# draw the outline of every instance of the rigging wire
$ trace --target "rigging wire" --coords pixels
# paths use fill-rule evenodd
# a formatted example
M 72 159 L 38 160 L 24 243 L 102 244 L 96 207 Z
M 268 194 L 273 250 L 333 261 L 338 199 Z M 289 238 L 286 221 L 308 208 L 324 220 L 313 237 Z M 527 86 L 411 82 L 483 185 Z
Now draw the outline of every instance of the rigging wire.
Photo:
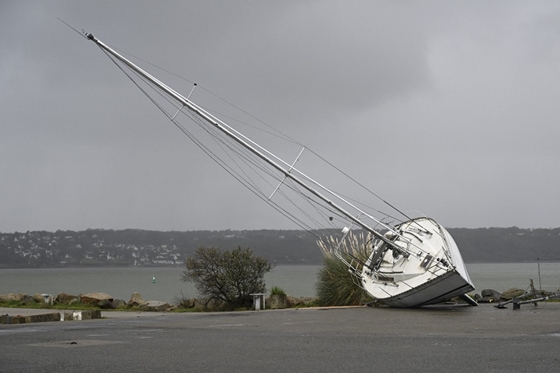
M 210 112 L 219 114 L 222 117 L 234 120 L 237 122 L 258 130 L 268 134 L 295 144 L 303 146 L 301 143 L 285 134 L 249 113 L 238 106 L 219 96 L 213 92 L 191 80 L 169 70 L 141 58 L 116 47 L 112 46 L 110 47 L 120 52 L 145 63 L 153 67 L 169 74 L 175 77 L 193 84 L 196 84 L 198 88 L 203 90 L 214 97 L 234 108 L 269 128 L 276 133 L 267 131 L 261 128 L 239 120 L 214 110 L 203 107 L 201 107 Z
M 237 152 L 232 146 L 228 146 L 231 152 L 235 152 L 246 163 L 249 168 L 251 168 L 251 164 L 266 173 L 267 171 L 262 165 L 268 166 L 271 171 L 275 171 L 267 163 L 261 162 L 254 162 L 255 157 L 246 149 L 227 137 L 226 139 L 241 151 L 243 152 Z M 281 190 L 280 194 L 291 204 L 305 216 L 310 220 L 315 222 L 319 227 L 326 228 L 321 223 L 309 214 L 307 213 L 291 199 Z M 289 189 L 290 189 L 299 194 L 301 198 L 308 199 L 311 197 L 304 193 L 294 184 L 292 180 L 288 179 L 286 182 L 290 183 Z M 273 187 L 273 185 L 263 178 L 261 174 L 253 170 L 257 176 L 261 177 L 269 186 Z M 280 177 L 275 177 L 280 173 L 276 172 L 274 175 L 270 171 L 268 175 L 274 176 L 277 182 L 281 181 Z M 318 212 L 320 211 L 314 205 L 315 210 Z M 238 164 L 234 160 L 230 157 L 237 166 Z M 213 127 L 212 131 L 217 132 Z M 223 136 L 219 136 L 220 139 L 223 139 Z M 246 175 L 245 171 L 241 171 Z M 326 214 L 321 213 L 322 215 Z M 230 154 L 226 152 L 226 154 Z M 247 154 L 240 154 L 245 153 Z
M 266 131 L 261 128 L 222 114 L 219 115 L 221 116 L 229 118 L 250 127 L 285 140 L 303 147 L 304 146 L 309 149 L 311 153 L 340 173 L 385 204 L 406 218 L 406 220 L 413 220 L 410 216 L 371 190 L 328 160 L 305 145 L 253 115 L 229 101 L 219 96 L 205 87 L 198 84 L 191 80 L 171 71 L 116 47 L 111 47 L 125 54 L 149 65 L 166 73 L 193 84 L 197 84 L 198 87 L 214 97 L 236 109 L 270 129 L 275 133 L 273 133 Z M 377 212 L 402 222 L 402 219 L 398 219 L 362 203 L 362 206 L 365 206 Z M 212 111 L 213 113 L 217 113 L 216 111 Z
M 208 126 L 197 116 L 189 115 L 188 117 L 214 139 L 240 171 L 235 171 L 224 161 L 175 120 L 175 116 L 180 113 L 185 114 L 182 103 L 164 94 L 149 81 L 125 64 L 121 65 L 101 47 L 102 50 L 117 66 L 173 123 L 213 160 L 243 185 L 264 201 L 268 203 L 296 224 L 316 237 L 311 231 L 311 227 L 300 219 L 277 204 L 268 200 L 262 191 L 245 171 L 231 156 L 223 147 L 224 145 L 251 169 L 251 164 L 281 183 L 278 170 L 273 169 L 267 164 L 268 169 L 262 167 L 263 162 L 259 158 L 259 162 L 254 161 L 254 155 L 235 141 L 219 132 L 212 126 Z M 292 183 L 290 188 L 303 199 L 308 201 L 318 214 L 324 217 L 329 216 L 330 225 L 335 228 L 332 215 L 336 215 L 346 222 L 350 222 L 347 216 L 343 216 L 330 209 L 325 209 L 325 206 L 314 199 L 315 197 L 303 192 Z M 173 117 L 129 74 L 122 67 L 125 67 L 178 111 Z M 325 229 L 326 227 L 296 204 L 282 192 L 282 195 L 309 220 L 314 222 L 317 226 Z M 317 206 L 328 211 L 328 215 L 320 212 Z M 316 183 L 305 175 L 301 174 L 307 181 Z M 331 191 L 324 189 L 335 197 L 341 198 Z M 262 176 L 253 170 L 256 175 Z M 272 174 L 271 170 L 277 172 Z M 377 224 L 381 222 L 376 220 Z M 187 113 L 191 112 L 190 108 Z
M 81 32 L 77 30 L 77 29 L 73 27 L 63 20 L 61 18 L 57 17 L 58 20 L 64 24 L 77 33 L 84 38 L 87 39 L 87 37 L 85 35 L 85 30 L 84 32 L 83 28 Z
M 318 239 L 320 238 L 315 232 L 314 234 L 312 227 L 288 211 L 272 201 L 268 201 L 265 195 L 257 188 L 230 168 L 227 164 L 206 146 L 202 143 L 177 121 L 173 119 L 169 112 L 167 111 L 142 87 L 138 83 L 133 77 L 124 70 L 120 64 L 104 51 L 105 53 L 118 67 L 154 104 L 161 111 L 190 139 L 213 160 L 228 173 L 253 193 L 266 202 L 297 225 Z
M 329 161 L 311 149 L 304 145 L 258 118 L 249 113 L 232 103 L 224 99 L 202 86 L 196 85 L 213 96 L 238 110 L 279 134 L 280 136 L 274 134 L 263 130 L 260 128 L 241 121 L 236 121 L 238 122 L 280 138 L 292 143 L 308 148 L 311 153 L 340 173 L 385 204 L 405 217 L 409 220 L 412 220 L 420 229 L 424 229 L 405 213 L 392 204 L 385 200 L 358 181 L 349 175 Z M 168 70 L 140 58 L 117 48 L 114 48 L 128 55 L 180 79 L 196 84 L 192 81 Z M 381 211 L 364 204 L 360 202 L 360 205 L 364 206 L 399 222 L 403 222 L 404 221 Z M 386 228 L 392 230 L 391 224 L 385 224 L 381 221 L 376 222 L 376 225 L 380 223 Z

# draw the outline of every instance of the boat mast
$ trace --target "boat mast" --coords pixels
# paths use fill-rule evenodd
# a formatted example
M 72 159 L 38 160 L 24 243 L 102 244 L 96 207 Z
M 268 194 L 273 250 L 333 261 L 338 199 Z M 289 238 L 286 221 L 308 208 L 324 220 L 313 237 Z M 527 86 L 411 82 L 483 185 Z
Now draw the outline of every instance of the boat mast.
M 281 165 L 247 142 L 247 140 L 253 143 L 285 164 L 289 166 L 288 164 L 268 151 L 244 136 L 185 97 L 128 60 L 95 37 L 90 33 L 85 36 L 97 44 L 102 50 L 116 58 L 137 73 L 158 87 L 190 110 L 211 125 L 215 127 L 241 145 L 266 162 L 302 187 L 345 216 L 354 223 L 364 229 L 390 246 L 404 256 L 408 257 L 409 253 L 393 243 L 393 242 L 377 231 L 344 209 L 333 202 L 328 198 L 302 181 L 290 172 L 285 170 Z M 330 193 L 354 208 L 362 214 L 367 216 L 388 229 L 391 229 L 373 217 L 307 176 L 299 171 L 297 172 L 326 191 Z M 290 166 L 290 170 L 297 170 Z

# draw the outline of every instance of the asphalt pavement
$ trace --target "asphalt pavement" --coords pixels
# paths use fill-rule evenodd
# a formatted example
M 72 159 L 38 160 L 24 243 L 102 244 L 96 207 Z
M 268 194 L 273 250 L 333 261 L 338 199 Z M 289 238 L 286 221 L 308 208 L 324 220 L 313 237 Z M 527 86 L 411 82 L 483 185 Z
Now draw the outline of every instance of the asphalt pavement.
M 523 305 L 520 310 L 498 309 L 489 304 L 477 307 L 459 306 L 432 306 L 415 309 L 374 308 L 370 307 L 255 311 L 223 313 L 153 313 L 103 312 L 103 319 L 12 325 L 0 325 L 0 372 L 247 372 L 404 372 L 552 372 L 560 370 L 560 303 L 539 303 L 538 307 Z M 20 309 L 0 309 L 0 314 L 16 315 Z

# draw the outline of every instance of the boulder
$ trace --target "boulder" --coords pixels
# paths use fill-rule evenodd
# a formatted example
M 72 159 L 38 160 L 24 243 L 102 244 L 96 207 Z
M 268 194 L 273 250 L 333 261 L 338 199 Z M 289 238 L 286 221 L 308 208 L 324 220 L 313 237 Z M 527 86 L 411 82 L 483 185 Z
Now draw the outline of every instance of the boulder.
M 80 302 L 78 298 L 74 298 L 76 299 L 73 299 L 70 301 L 68 303 L 69 306 L 76 304 Z
M 290 307 L 298 306 L 303 304 L 301 300 L 298 298 L 291 296 L 287 296 L 287 302 Z
M 5 303 L 18 301 L 18 300 L 17 296 L 12 293 L 8 293 L 10 294 L 0 294 L 0 302 L 5 302 Z
M 145 301 L 144 301 L 140 293 L 137 292 L 133 293 L 130 299 L 127 303 L 127 306 L 130 307 L 137 307 L 142 305 L 147 302 Z
M 309 306 L 317 302 L 317 298 L 309 297 L 302 297 L 298 298 L 290 296 L 287 296 L 287 307 L 308 306 Z
M 119 299 L 114 299 L 112 303 L 113 309 L 122 308 L 126 307 L 127 303 L 123 300 Z
M 518 297 L 524 294 L 525 292 L 524 290 L 517 288 L 510 288 L 502 293 L 501 295 L 501 299 L 508 300 L 510 300 L 516 297 Z
M 162 312 L 170 310 L 173 308 L 171 305 L 165 302 L 157 301 L 146 301 L 139 307 L 144 311 L 153 311 Z
M 61 304 L 68 304 L 74 299 L 78 299 L 78 297 L 74 295 L 72 295 L 62 292 L 57 295 L 55 299 L 55 302 Z
M 32 296 L 25 294 L 18 294 L 18 296 L 20 304 L 26 305 L 30 305 L 36 303 Z
M 102 309 L 114 309 L 113 302 L 107 299 L 104 299 L 99 302 L 98 302 L 97 306 L 101 308 Z
M 482 297 L 480 294 L 475 294 L 474 296 L 474 300 L 478 303 L 489 303 L 494 301 L 490 299 Z
M 490 302 L 497 301 L 501 298 L 502 294 L 497 291 L 492 289 L 485 289 L 481 291 L 481 294 L 482 298 L 483 298 Z
M 232 307 L 231 306 L 222 301 L 214 299 L 210 299 L 203 297 L 196 299 L 195 302 L 194 308 L 197 309 L 207 311 L 213 311 L 226 310 L 228 306 Z
M 276 295 L 272 295 L 267 299 L 267 303 L 270 307 L 270 309 L 282 309 L 287 308 L 287 297 L 286 295 L 282 295 L 274 294 Z
M 194 299 L 182 298 L 180 299 L 176 300 L 175 305 L 179 308 L 188 309 L 195 308 L 197 304 L 197 299 Z
M 108 294 L 99 292 L 96 292 L 92 293 L 80 294 L 79 298 L 81 303 L 87 305 L 96 306 L 103 300 L 108 300 L 111 302 L 113 301 L 113 297 Z
M 32 297 L 33 300 L 38 303 L 45 303 L 52 304 L 52 303 L 54 300 L 53 296 L 50 294 L 35 293 Z M 20 294 L 17 296 L 22 296 L 25 294 Z

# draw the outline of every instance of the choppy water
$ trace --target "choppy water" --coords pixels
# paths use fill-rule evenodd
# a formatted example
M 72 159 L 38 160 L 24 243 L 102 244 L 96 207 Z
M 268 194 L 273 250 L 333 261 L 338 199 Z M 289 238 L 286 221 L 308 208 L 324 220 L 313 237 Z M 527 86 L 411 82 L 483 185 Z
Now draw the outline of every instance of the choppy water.
M 40 293 L 57 294 L 63 292 L 76 295 L 80 293 L 95 292 L 105 292 L 119 299 L 128 300 L 134 291 L 141 293 L 144 299 L 172 302 L 175 297 L 182 294 L 188 297 L 196 297 L 196 290 L 192 284 L 179 281 L 183 267 L 169 268 L 132 268 L 86 268 L 0 269 L 0 294 L 11 293 L 24 293 L 29 294 Z M 478 291 L 487 288 L 503 291 L 512 287 L 527 288 L 531 278 L 538 284 L 538 268 L 536 263 L 474 263 L 467 265 L 470 276 Z M 285 290 L 287 294 L 294 296 L 315 296 L 316 276 L 320 266 L 278 266 L 265 277 L 267 287 L 277 286 Z M 151 282 L 154 276 L 157 282 Z

